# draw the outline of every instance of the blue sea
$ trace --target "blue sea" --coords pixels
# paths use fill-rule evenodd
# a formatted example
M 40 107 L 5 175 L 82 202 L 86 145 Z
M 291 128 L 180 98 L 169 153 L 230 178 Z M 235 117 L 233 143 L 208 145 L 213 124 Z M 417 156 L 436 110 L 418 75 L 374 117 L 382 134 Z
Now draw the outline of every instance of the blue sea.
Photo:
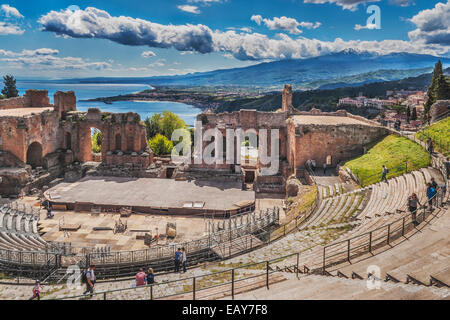
M 91 84 L 67 83 L 59 83 L 48 81 L 24 80 L 17 81 L 17 86 L 20 95 L 23 95 L 27 89 L 31 89 L 48 90 L 50 100 L 53 104 L 53 96 L 56 91 L 74 91 L 77 98 L 77 109 L 81 111 L 86 111 L 90 108 L 98 108 L 103 111 L 120 113 L 133 111 L 140 114 L 142 121 L 156 113 L 160 113 L 165 110 L 170 111 L 178 115 L 189 125 L 194 126 L 196 115 L 202 111 L 198 108 L 190 105 L 175 102 L 153 101 L 119 101 L 112 104 L 106 104 L 102 102 L 85 102 L 79 101 L 89 99 L 127 94 L 141 91 L 152 88 L 148 85 L 136 84 L 115 84 L 95 83 Z

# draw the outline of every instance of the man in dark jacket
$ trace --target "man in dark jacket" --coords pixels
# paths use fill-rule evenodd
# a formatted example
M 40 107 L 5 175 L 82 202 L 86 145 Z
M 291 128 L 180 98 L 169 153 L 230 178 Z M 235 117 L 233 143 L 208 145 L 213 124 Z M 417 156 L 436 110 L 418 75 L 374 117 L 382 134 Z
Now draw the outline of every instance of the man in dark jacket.
M 436 194 L 437 193 L 435 187 L 434 189 L 431 183 L 428 183 L 426 192 L 428 200 L 428 203 L 430 207 L 430 211 L 434 210 L 433 209 L 433 201 Z

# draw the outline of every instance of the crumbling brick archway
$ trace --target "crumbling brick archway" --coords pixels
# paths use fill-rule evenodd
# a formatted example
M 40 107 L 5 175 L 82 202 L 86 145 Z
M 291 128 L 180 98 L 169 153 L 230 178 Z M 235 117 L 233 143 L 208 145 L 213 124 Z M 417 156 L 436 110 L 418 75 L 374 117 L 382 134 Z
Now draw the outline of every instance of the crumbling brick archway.
M 31 143 L 27 149 L 26 159 L 26 163 L 29 165 L 33 168 L 40 167 L 44 165 L 43 156 L 43 150 L 42 146 L 39 142 L 35 141 L 35 142 Z

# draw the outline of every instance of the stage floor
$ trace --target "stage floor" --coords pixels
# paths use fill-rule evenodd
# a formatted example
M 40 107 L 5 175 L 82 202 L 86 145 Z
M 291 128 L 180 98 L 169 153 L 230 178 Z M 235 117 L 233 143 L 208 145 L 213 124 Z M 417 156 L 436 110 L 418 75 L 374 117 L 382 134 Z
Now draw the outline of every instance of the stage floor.
M 62 203 L 88 202 L 97 205 L 107 205 L 139 207 L 183 208 L 186 203 L 204 203 L 203 209 L 210 210 L 231 210 L 236 208 L 239 204 L 244 202 L 255 201 L 255 193 L 251 191 L 242 191 L 240 182 L 206 181 L 176 181 L 171 179 L 105 177 L 86 177 L 74 183 L 61 183 L 45 192 L 53 202 Z

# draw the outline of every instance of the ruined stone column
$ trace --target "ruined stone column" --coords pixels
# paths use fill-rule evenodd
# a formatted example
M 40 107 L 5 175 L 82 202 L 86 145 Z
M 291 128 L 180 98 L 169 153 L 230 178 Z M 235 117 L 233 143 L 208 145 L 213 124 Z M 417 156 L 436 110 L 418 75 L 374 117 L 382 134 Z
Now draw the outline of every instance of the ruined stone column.
M 290 110 L 292 107 L 292 98 L 293 100 L 292 86 L 288 84 L 286 84 L 283 90 L 282 95 L 282 111 L 290 111 Z

